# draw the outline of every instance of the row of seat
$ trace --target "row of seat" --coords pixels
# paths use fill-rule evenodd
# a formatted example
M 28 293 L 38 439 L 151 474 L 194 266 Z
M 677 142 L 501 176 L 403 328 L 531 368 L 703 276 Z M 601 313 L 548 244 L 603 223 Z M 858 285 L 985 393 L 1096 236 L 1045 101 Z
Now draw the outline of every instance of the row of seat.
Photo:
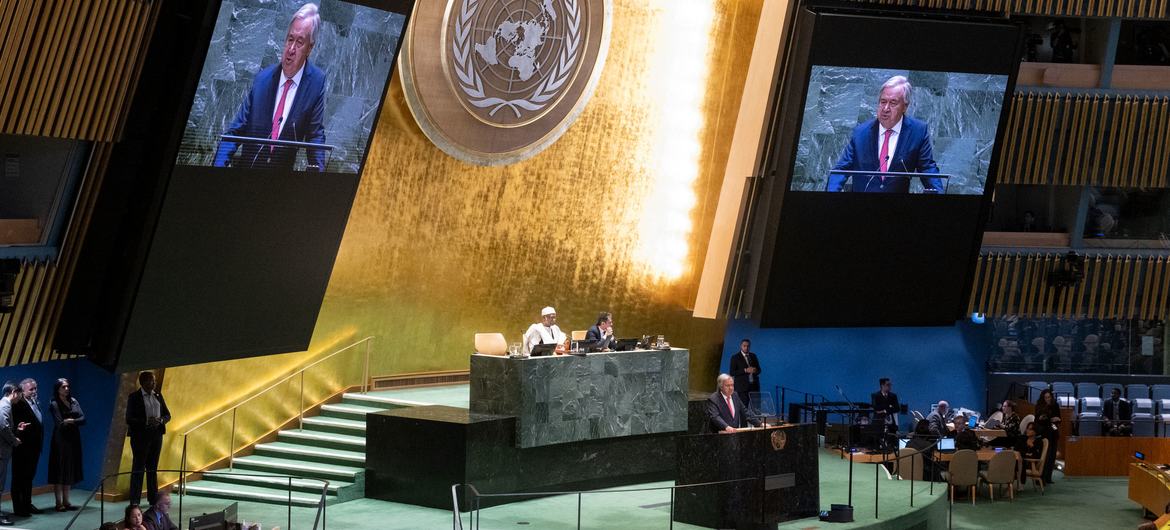
M 1093 382 L 1082 382 L 1074 384 L 1070 382 L 1056 382 L 1033 381 L 1025 383 L 1028 389 L 1029 400 L 1035 402 L 1043 390 L 1051 389 L 1058 398 L 1063 398 L 1067 401 L 1072 401 L 1068 398 L 1078 398 L 1093 397 L 1108 399 L 1115 388 L 1122 392 L 1122 396 L 1131 401 L 1138 399 L 1150 399 L 1155 400 L 1170 399 L 1170 384 L 1157 384 L 1153 385 L 1139 384 L 1131 384 L 1123 385 L 1116 383 L 1108 383 L 1100 384 Z
M 1158 435 L 1165 436 L 1170 419 L 1170 399 L 1162 399 L 1155 401 L 1148 398 L 1137 398 L 1130 401 L 1132 408 L 1132 435 L 1137 436 L 1153 436 Z M 1094 397 L 1086 397 L 1078 400 L 1078 409 L 1077 414 L 1079 434 L 1083 436 L 1101 436 L 1101 425 L 1104 418 L 1103 411 L 1105 400 Z

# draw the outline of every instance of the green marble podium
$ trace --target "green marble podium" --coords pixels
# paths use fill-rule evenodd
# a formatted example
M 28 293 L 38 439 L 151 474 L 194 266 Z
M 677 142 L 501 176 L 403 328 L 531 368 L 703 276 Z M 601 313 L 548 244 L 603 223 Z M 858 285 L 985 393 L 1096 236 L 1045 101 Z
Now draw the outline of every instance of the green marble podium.
M 573 442 L 649 434 L 686 431 L 689 350 L 673 348 L 665 350 L 648 350 L 523 358 L 512 358 L 474 354 L 470 364 L 470 409 L 472 413 L 512 416 L 516 417 L 516 446 L 522 448 L 536 447 Z

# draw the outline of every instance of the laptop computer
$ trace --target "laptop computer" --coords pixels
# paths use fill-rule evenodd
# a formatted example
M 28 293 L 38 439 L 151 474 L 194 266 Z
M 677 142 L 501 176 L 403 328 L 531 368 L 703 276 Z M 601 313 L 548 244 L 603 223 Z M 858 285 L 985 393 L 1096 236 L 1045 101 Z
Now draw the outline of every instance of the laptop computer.
M 614 351 L 631 351 L 636 349 L 638 344 L 642 340 L 639 338 L 625 338 L 621 339 L 617 339 L 616 343 L 614 347 Z
M 530 351 L 530 357 L 548 356 L 553 354 L 559 344 L 553 343 L 548 344 L 538 344 L 532 347 Z

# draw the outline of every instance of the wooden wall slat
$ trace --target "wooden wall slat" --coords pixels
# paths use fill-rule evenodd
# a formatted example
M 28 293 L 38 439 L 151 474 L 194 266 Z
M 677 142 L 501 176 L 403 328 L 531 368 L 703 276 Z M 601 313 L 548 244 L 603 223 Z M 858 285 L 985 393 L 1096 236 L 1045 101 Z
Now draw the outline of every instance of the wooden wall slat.
M 59 137 L 95 141 L 116 141 L 147 45 L 161 2 L 154 0 L 0 0 L 0 133 Z

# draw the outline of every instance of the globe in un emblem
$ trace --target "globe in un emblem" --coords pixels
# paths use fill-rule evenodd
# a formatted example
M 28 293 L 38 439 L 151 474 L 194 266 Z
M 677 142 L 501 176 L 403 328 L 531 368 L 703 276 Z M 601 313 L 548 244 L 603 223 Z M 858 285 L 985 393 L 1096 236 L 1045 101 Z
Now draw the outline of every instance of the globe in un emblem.
M 531 123 L 557 104 L 579 71 L 584 34 L 587 29 L 579 2 L 588 0 L 456 0 L 452 9 L 448 64 L 456 97 L 471 114 L 489 124 L 502 127 L 516 127 Z

